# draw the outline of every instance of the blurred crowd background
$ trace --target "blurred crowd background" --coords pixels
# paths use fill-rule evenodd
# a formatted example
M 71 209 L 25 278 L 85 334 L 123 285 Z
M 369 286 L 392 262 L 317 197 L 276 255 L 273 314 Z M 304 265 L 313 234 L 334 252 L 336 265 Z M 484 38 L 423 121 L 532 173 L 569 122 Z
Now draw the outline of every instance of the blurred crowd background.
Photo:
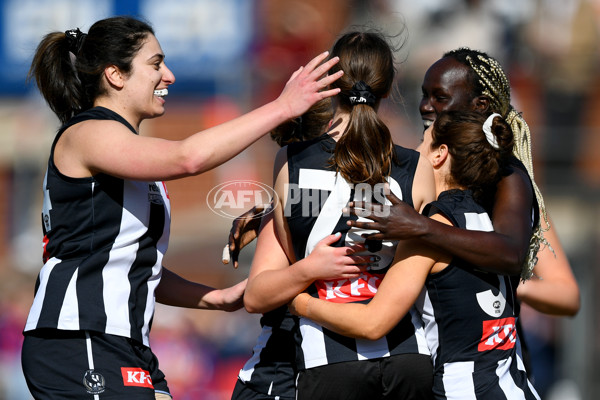
M 41 189 L 50 143 L 59 124 L 32 84 L 25 79 L 35 47 L 45 33 L 79 27 L 85 32 L 94 21 L 112 15 L 128 14 L 141 16 L 152 24 L 178 82 L 169 88 L 165 116 L 142 124 L 142 134 L 178 139 L 238 115 L 277 97 L 290 74 L 317 54 L 329 48 L 339 33 L 359 24 L 386 31 L 397 44 L 399 94 L 384 102 L 384 116 L 398 144 L 413 148 L 419 143 L 423 128 L 418 112 L 422 79 L 426 69 L 446 51 L 466 45 L 497 57 L 508 73 L 513 91 L 512 103 L 524 116 L 532 131 L 536 177 L 581 289 L 583 307 L 575 318 L 554 318 L 525 308 L 521 316 L 533 362 L 535 384 L 544 399 L 574 400 L 599 398 L 600 382 L 594 374 L 600 367 L 598 267 L 600 256 L 600 72 L 600 0 L 364 0 L 0 0 L 0 281 L 0 399 L 17 400 L 29 399 L 20 368 L 21 331 L 33 296 L 35 278 L 42 264 Z M 239 368 L 249 357 L 259 330 L 258 317 L 241 310 L 233 313 L 187 310 L 158 306 L 150 339 L 176 400 L 201 399 L 216 400 L 229 399 Z M 186 278 L 222 288 L 246 278 L 252 258 L 253 245 L 243 250 L 239 269 L 220 263 L 232 221 L 209 211 L 206 194 L 218 184 L 232 180 L 251 180 L 270 184 L 272 164 L 277 147 L 267 136 L 226 164 L 200 176 L 167 183 L 173 208 L 172 240 L 165 264 Z

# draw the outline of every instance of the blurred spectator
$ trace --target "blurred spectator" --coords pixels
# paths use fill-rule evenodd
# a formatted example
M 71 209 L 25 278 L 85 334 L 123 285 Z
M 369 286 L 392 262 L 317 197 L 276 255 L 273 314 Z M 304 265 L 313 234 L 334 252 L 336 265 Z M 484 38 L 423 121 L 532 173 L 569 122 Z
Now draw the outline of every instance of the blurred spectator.
M 264 99 L 279 93 L 282 86 L 289 77 L 289 73 L 317 54 L 330 48 L 336 35 L 345 27 L 352 10 L 352 2 L 341 0 L 288 0 L 284 1 L 274 0 L 261 0 L 258 4 L 256 28 L 258 32 L 253 53 L 254 73 L 258 74 L 259 80 L 254 86 L 255 92 L 254 100 L 260 104 Z
M 541 99 L 544 120 L 540 138 L 543 143 L 543 151 L 541 155 L 546 165 L 545 177 L 546 184 L 572 187 L 580 181 L 575 167 L 585 130 L 583 124 L 589 98 L 594 94 L 597 81 L 599 35 L 597 16 L 591 1 L 585 0 L 564 1 L 560 0 L 538 0 L 535 15 L 526 28 L 525 41 L 533 53 L 535 64 L 535 75 L 542 83 Z

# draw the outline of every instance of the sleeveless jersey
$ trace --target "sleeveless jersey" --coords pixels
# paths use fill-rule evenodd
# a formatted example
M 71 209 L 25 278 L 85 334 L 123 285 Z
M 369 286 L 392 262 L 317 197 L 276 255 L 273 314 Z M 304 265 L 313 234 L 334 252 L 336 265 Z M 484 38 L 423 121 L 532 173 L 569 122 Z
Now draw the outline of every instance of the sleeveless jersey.
M 425 325 L 425 333 L 434 363 L 434 393 L 437 399 L 528 399 L 540 399 L 528 380 L 522 358 L 516 324 L 519 314 L 519 304 L 516 298 L 516 290 L 519 283 L 519 276 L 507 276 L 484 272 L 455 257 L 447 267 L 439 272 L 428 276 L 424 290 L 416 303 Z M 492 231 L 493 227 L 488 214 L 473 198 L 471 191 L 451 190 L 440 194 L 437 201 L 431 203 L 424 209 L 424 214 L 429 216 L 440 213 L 449 219 L 454 226 L 469 230 Z
M 238 377 L 244 384 L 259 393 L 291 399 L 295 398 L 295 384 L 296 374 L 295 363 L 296 359 L 295 352 L 294 333 L 298 326 L 297 318 L 291 315 L 285 305 L 264 314 L 260 321 L 262 329 L 253 350 L 253 354 L 240 371 Z
M 120 122 L 136 134 L 132 126 L 119 115 L 105 108 L 96 107 L 79 114 L 61 127 L 53 143 L 43 186 L 44 193 L 42 218 L 44 238 L 43 266 L 36 281 L 35 296 L 24 331 L 45 328 L 68 330 L 92 330 L 134 339 L 148 346 L 148 338 L 155 307 L 154 291 L 160 281 L 162 269 L 162 259 L 167 249 L 170 223 L 170 203 L 164 183 L 126 180 L 103 174 L 82 178 L 74 178 L 62 175 L 53 162 L 54 148 L 59 138 L 68 127 L 87 120 L 112 120 Z
M 370 200 L 388 201 L 378 192 L 380 188 L 362 184 L 352 185 L 336 172 L 330 163 L 336 143 L 327 133 L 316 139 L 288 146 L 289 190 L 284 212 L 290 229 L 296 260 L 301 259 L 309 255 L 319 241 L 332 233 L 341 232 L 343 236 L 334 246 L 343 246 L 365 241 L 361 235 L 367 231 L 354 228 L 350 229 L 345 222 L 358 217 L 342 214 L 342 209 L 351 200 Z M 377 341 L 350 338 L 335 333 L 306 318 L 299 318 L 299 330 L 296 337 L 299 370 L 333 363 L 378 358 L 407 353 L 429 354 L 418 314 L 414 308 L 389 334 Z M 393 260 L 397 242 L 387 241 L 367 242 L 367 252 L 377 260 L 370 265 L 370 270 L 357 279 L 343 279 L 331 281 L 316 281 L 308 290 L 313 296 L 333 302 L 368 302 L 374 296 L 380 283 Z M 412 187 L 419 156 L 416 151 L 394 146 L 395 158 L 388 179 L 391 190 L 398 198 L 413 206 Z

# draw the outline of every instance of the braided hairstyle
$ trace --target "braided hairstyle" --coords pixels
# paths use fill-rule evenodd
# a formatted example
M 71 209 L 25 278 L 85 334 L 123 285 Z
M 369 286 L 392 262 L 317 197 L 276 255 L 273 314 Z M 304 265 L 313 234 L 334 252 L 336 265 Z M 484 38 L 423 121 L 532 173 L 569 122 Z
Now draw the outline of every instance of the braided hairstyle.
M 469 81 L 473 89 L 475 96 L 485 95 L 490 101 L 490 111 L 499 113 L 511 127 L 514 135 L 514 142 L 513 153 L 524 165 L 531 180 L 540 212 L 547 228 L 543 229 L 540 223 L 534 229 L 524 267 L 521 275 L 523 280 L 529 279 L 533 274 L 532 270 L 537 261 L 537 254 L 542 243 L 553 251 L 551 246 L 544 237 L 543 233 L 551 228 L 547 215 L 543 197 L 534 179 L 531 146 L 531 134 L 528 126 L 521 113 L 517 112 L 511 104 L 510 83 L 503 69 L 498 61 L 484 52 L 470 49 L 465 47 L 445 53 L 443 57 L 450 57 L 468 67 Z

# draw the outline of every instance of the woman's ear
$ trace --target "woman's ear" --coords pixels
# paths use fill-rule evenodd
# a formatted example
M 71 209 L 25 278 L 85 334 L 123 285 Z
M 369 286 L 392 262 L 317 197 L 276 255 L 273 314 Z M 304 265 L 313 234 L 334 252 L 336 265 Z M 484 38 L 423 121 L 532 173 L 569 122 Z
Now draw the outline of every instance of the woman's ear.
M 434 169 L 441 168 L 448 159 L 449 151 L 448 153 L 448 148 L 446 144 L 442 144 L 436 149 L 432 152 L 432 156 L 431 159 Z
M 109 65 L 111 66 L 106 67 L 104 71 L 104 75 L 109 85 L 110 85 L 119 89 L 123 87 L 125 79 L 119 68 L 114 65 Z
M 475 111 L 482 113 L 484 113 L 488 111 L 490 106 L 490 100 L 487 96 L 481 95 L 482 96 L 478 96 L 473 100 Z

